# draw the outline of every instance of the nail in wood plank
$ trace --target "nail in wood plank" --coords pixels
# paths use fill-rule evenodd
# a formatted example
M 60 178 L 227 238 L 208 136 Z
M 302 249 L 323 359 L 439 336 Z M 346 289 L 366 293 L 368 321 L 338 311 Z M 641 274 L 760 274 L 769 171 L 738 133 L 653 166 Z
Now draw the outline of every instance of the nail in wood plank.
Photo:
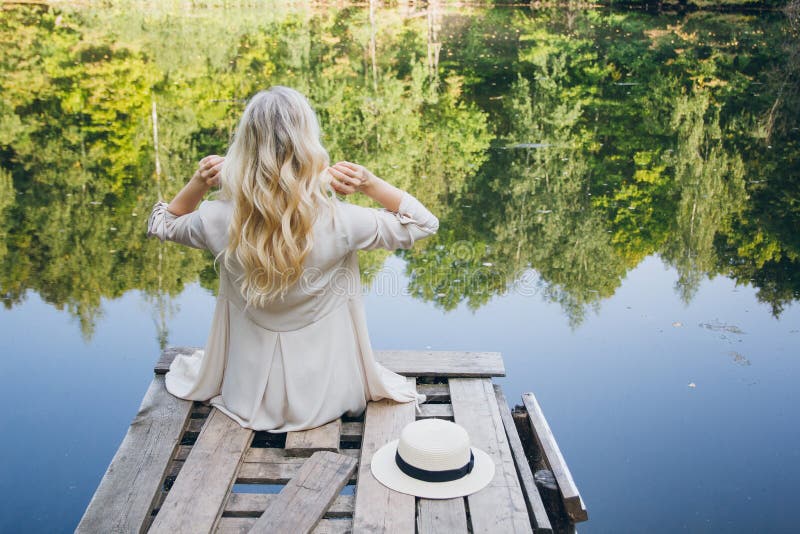
M 447 499 L 432 499 L 420 498 L 417 504 L 417 534 L 433 534 L 446 533 L 450 534 L 467 533 L 468 529 L 464 497 Z
M 355 471 L 357 462 L 354 458 L 328 451 L 317 451 L 307 460 L 297 474 L 282 490 L 258 519 L 250 530 L 250 534 L 269 534 L 277 532 L 309 533 L 315 528 L 327 510 Z
M 192 401 L 176 398 L 165 389 L 163 376 L 156 376 L 152 381 L 137 413 L 100 483 L 75 532 L 80 533 L 111 532 L 140 532 L 161 489 L 170 459 L 177 447 L 183 430 L 191 411 Z
M 524 393 L 521 398 L 528 413 L 528 418 L 536 440 L 545 461 L 555 476 L 561 493 L 565 509 L 567 513 L 573 521 L 579 522 L 588 520 L 588 514 L 579 492 L 550 428 L 538 403 L 533 393 Z
M 370 463 L 375 452 L 387 442 L 399 438 L 402 428 L 415 420 L 415 408 L 413 402 L 399 403 L 389 399 L 368 402 L 365 415 L 365 421 L 357 483 L 353 527 L 354 532 L 413 534 L 415 529 L 415 497 L 391 490 L 379 482 L 371 473 Z M 415 385 L 415 378 L 407 378 L 410 384 Z
M 214 408 L 209 416 L 166 498 L 154 520 L 149 532 L 155 534 L 172 534 L 185 533 L 190 534 L 211 532 L 220 515 L 243 457 L 252 439 L 252 429 L 242 427 L 235 421 L 219 410 Z
M 515 532 L 532 533 L 531 523 L 525 501 L 519 482 L 513 458 L 498 407 L 491 380 L 487 378 L 450 378 L 449 383 L 455 422 L 461 425 L 467 430 L 472 445 L 485 451 L 495 463 L 495 476 L 488 486 L 471 495 L 467 496 L 473 532 L 478 533 Z
M 342 422 L 340 418 L 323 425 L 303 431 L 296 431 L 288 432 L 286 437 L 285 448 L 287 454 L 304 457 L 310 456 L 317 451 L 325 451 L 338 452 L 340 443 Z
M 493 385 L 501 417 L 506 430 L 506 434 L 513 457 L 516 465 L 522 488 L 535 531 L 539 533 L 547 533 L 552 532 L 552 526 L 549 519 L 529 464 L 506 399 L 499 384 Z

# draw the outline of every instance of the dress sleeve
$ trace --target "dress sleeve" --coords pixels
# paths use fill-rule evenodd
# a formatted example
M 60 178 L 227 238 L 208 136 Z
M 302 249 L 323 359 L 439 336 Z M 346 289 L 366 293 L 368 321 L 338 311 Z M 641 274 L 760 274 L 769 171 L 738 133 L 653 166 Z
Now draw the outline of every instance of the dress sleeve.
M 147 237 L 157 236 L 161 241 L 168 240 L 183 244 L 195 248 L 208 249 L 201 213 L 199 209 L 179 217 L 167 210 L 168 203 L 159 200 L 154 206 L 148 220 Z
M 368 208 L 345 202 L 343 204 L 346 213 L 345 224 L 349 245 L 352 250 L 367 250 L 382 248 L 390 250 L 411 248 L 416 241 L 437 233 L 440 221 L 422 203 L 409 193 L 404 191 L 401 200 L 397 213 L 384 209 Z

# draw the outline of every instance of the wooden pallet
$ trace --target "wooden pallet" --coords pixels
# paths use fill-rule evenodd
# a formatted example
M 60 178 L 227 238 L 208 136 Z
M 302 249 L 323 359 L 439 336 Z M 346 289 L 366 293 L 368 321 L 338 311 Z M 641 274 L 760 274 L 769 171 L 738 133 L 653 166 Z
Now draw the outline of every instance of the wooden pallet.
M 299 531 L 323 533 L 365 532 L 422 533 L 431 532 L 574 532 L 574 523 L 587 519 L 586 509 L 534 395 L 527 392 L 512 414 L 499 385 L 492 383 L 492 377 L 506 374 L 499 353 L 376 351 L 376 359 L 390 369 L 406 376 L 427 399 L 416 414 L 413 403 L 398 403 L 388 400 L 369 402 L 361 417 L 337 419 L 324 426 L 302 432 L 276 433 L 247 430 L 214 407 L 177 398 L 165 391 L 163 374 L 176 354 L 190 352 L 195 349 L 181 348 L 166 350 L 155 366 L 155 376 L 126 435 L 75 532 L 224 533 L 262 531 L 265 525 L 287 524 L 285 513 L 319 509 L 312 518 L 290 519 Z M 389 440 L 396 439 L 405 424 L 427 416 L 453 420 L 466 428 L 473 445 L 486 451 L 496 463 L 495 477 L 487 487 L 467 497 L 443 500 L 423 499 L 389 490 L 371 475 L 369 464 L 374 452 Z M 315 493 L 297 480 L 330 478 L 329 485 L 344 484 Z M 307 499 L 318 498 L 314 506 L 298 506 L 297 491 Z

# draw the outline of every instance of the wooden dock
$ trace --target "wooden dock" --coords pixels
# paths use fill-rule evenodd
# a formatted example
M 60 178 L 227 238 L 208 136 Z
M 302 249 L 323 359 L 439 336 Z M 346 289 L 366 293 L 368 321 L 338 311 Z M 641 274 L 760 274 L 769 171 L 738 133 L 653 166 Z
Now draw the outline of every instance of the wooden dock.
M 376 360 L 404 376 L 428 397 L 417 415 L 413 403 L 397 403 L 388 399 L 370 403 L 359 418 L 342 418 L 303 432 L 274 433 L 248 430 L 211 406 L 174 397 L 166 391 L 163 378 L 176 354 L 194 352 L 190 347 L 165 350 L 155 367 L 155 376 L 128 431 L 100 483 L 75 532 L 80 533 L 238 533 L 253 532 L 376 533 L 421 533 L 575 532 L 575 524 L 589 518 L 580 495 L 533 392 L 523 394 L 522 404 L 511 410 L 500 387 L 491 378 L 506 375 L 500 353 L 472 352 L 377 351 Z M 496 465 L 495 477 L 488 486 L 469 496 L 448 500 L 422 499 L 387 489 L 372 476 L 369 463 L 375 451 L 388 441 L 398 438 L 401 429 L 416 418 L 433 417 L 453 420 L 466 428 L 472 444 L 489 453 Z

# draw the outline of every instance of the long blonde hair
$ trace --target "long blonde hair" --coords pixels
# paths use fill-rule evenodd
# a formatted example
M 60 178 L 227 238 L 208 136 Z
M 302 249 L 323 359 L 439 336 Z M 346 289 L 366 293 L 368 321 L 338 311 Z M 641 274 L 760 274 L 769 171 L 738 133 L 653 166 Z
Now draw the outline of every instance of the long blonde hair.
M 302 265 L 312 246 L 312 228 L 320 209 L 332 206 L 333 194 L 329 188 L 330 176 L 326 171 L 330 162 L 328 153 L 321 143 L 319 123 L 313 110 L 305 97 L 293 88 L 274 86 L 258 93 L 247 104 L 222 167 L 220 197 L 233 200 L 234 208 L 229 230 L 229 244 L 224 253 L 226 266 L 230 269 L 232 259 L 236 259 L 244 271 L 240 280 L 242 294 L 249 305 L 263 306 L 278 296 L 282 297 L 302 274 Z

